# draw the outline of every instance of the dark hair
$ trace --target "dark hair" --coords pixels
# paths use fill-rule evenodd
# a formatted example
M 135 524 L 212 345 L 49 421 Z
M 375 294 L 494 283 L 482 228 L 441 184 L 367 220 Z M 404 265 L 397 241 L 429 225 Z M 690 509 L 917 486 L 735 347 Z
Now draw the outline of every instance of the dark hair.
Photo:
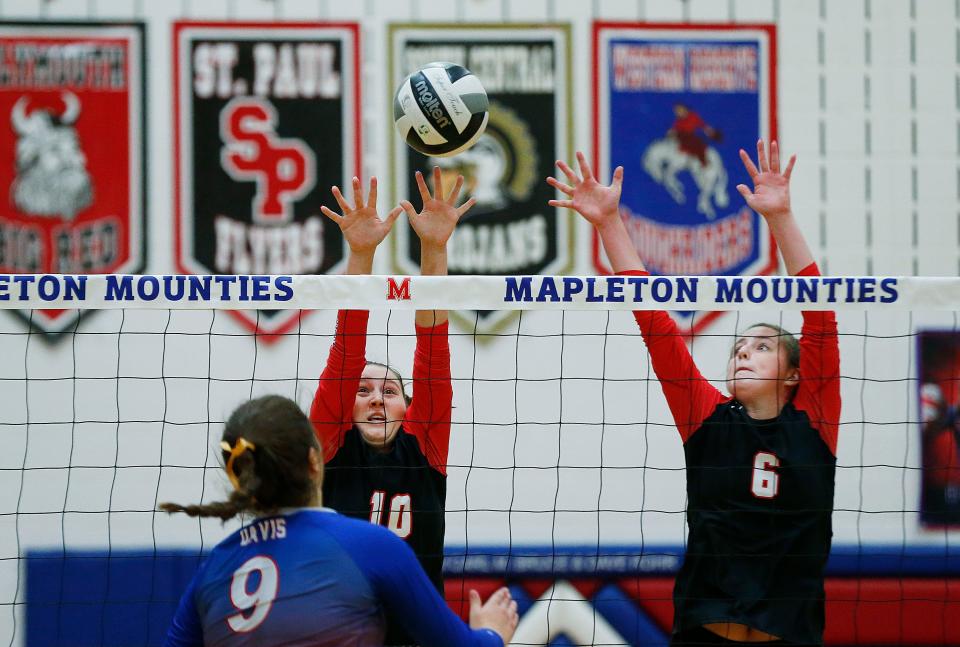
M 788 364 L 790 368 L 799 368 L 800 364 L 800 347 L 799 342 L 793 334 L 778 325 L 760 322 L 749 326 L 747 330 L 759 327 L 765 327 L 775 331 L 780 342 L 787 349 L 787 354 Z
M 268 395 L 248 401 L 237 408 L 228 419 L 221 438 L 233 449 L 241 438 L 255 446 L 236 455 L 232 468 L 238 484 L 226 501 L 186 506 L 174 503 L 160 503 L 159 508 L 167 512 L 183 512 L 193 517 L 216 517 L 227 520 L 243 512 L 269 513 L 284 507 L 307 506 L 315 499 L 317 485 L 309 473 L 309 452 L 311 448 L 321 451 L 311 423 L 296 403 L 288 398 L 276 395 Z M 232 453 L 224 448 L 221 458 L 226 466 Z
M 411 399 L 407 394 L 401 374 L 395 369 L 389 365 L 373 361 L 367 361 L 366 364 L 368 366 L 372 365 L 381 367 L 394 374 L 401 387 L 401 392 L 405 402 L 409 406 Z

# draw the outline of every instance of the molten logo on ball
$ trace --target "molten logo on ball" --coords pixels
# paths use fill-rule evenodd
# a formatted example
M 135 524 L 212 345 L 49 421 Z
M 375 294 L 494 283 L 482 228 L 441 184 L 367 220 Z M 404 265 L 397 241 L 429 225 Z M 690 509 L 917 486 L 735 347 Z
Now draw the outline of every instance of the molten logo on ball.
M 444 128 L 450 124 L 450 120 L 446 117 L 439 100 L 429 90 L 429 86 L 425 80 L 421 80 L 416 83 L 416 87 L 421 108 L 433 118 L 435 123 L 438 128 Z
M 397 129 L 404 141 L 418 152 L 431 156 L 451 156 L 470 148 L 482 135 L 488 120 L 488 99 L 480 81 L 464 67 L 451 63 L 430 63 L 407 77 L 399 86 L 394 99 L 394 118 Z

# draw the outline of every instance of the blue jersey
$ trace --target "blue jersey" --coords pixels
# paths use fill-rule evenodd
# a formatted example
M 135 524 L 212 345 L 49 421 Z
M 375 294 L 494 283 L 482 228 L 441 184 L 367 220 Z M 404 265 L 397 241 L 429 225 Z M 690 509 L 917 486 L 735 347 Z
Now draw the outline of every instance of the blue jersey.
M 165 642 L 169 647 L 211 645 L 236 647 L 258 645 L 365 647 L 383 644 L 386 611 L 390 611 L 422 646 L 503 646 L 501 638 L 491 630 L 472 630 L 451 611 L 423 571 L 411 549 L 387 528 L 341 516 L 327 509 L 296 509 L 277 516 L 258 518 L 217 545 L 185 591 Z

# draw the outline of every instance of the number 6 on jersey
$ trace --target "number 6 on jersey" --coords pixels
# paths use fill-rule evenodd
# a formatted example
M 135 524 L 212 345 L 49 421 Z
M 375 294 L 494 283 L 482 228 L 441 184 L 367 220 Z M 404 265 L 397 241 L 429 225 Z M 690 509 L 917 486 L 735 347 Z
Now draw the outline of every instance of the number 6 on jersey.
M 774 498 L 778 495 L 779 476 L 776 471 L 770 468 L 779 467 L 780 461 L 774 454 L 766 452 L 758 452 L 754 459 L 751 491 L 756 498 L 770 499 Z

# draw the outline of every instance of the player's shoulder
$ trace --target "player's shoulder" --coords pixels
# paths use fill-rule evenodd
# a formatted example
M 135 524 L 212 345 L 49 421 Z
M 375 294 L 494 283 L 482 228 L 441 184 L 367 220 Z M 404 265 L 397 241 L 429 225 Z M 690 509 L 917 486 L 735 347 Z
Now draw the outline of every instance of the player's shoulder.
M 298 531 L 313 528 L 321 528 L 335 522 L 341 516 L 330 508 L 289 508 L 279 510 L 272 514 L 261 515 L 250 520 L 218 543 L 211 552 L 209 556 L 214 557 L 221 553 L 229 553 L 239 547 L 245 547 L 252 544 L 259 544 L 272 539 L 282 539 L 294 530 Z
M 391 544 L 395 542 L 403 546 L 403 542 L 393 532 L 381 525 L 373 524 L 366 520 L 351 518 L 331 511 L 329 517 L 315 520 L 322 522 L 326 530 L 333 536 L 348 545 L 344 547 L 377 544 Z
M 717 389 L 714 393 L 710 393 L 716 397 L 714 402 L 707 402 L 708 407 L 712 403 L 712 408 L 708 411 L 702 421 L 701 426 L 711 428 L 735 421 L 741 421 L 747 419 L 746 413 L 742 404 L 730 395 L 724 394 Z
M 362 445 L 363 443 L 359 432 L 355 426 L 351 427 L 343 431 L 340 445 L 333 457 L 326 461 L 326 465 L 331 466 L 351 466 L 361 459 L 363 451 Z
M 374 577 L 392 568 L 397 568 L 404 563 L 417 561 L 407 544 L 386 527 L 371 523 L 365 520 L 355 519 L 340 515 L 337 515 L 327 523 L 325 529 L 329 536 L 367 577 Z
M 395 453 L 397 460 L 405 465 L 418 467 L 430 464 L 418 437 L 405 428 L 401 427 L 400 431 L 397 435 L 395 441 Z

